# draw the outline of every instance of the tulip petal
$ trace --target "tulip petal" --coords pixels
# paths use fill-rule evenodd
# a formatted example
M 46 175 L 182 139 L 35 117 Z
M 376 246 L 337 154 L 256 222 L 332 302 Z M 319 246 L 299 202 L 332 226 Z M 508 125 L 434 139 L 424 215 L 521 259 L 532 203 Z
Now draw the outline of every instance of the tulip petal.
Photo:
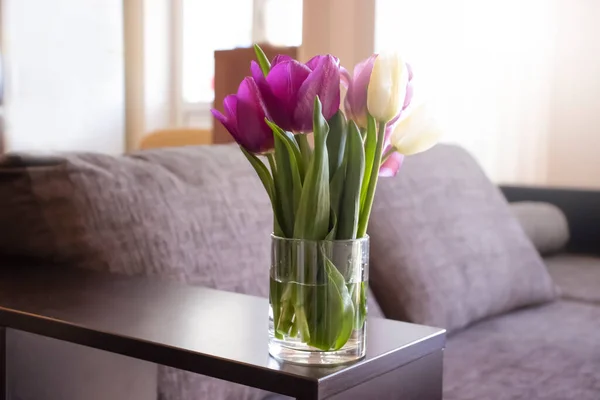
M 271 130 L 265 122 L 266 115 L 264 105 L 257 85 L 253 78 L 248 77 L 243 80 L 238 89 L 237 96 L 237 119 L 238 133 L 234 137 L 236 141 L 249 151 L 256 153 L 261 152 L 273 147 L 273 135 Z
M 293 60 L 293 58 L 287 55 L 283 55 L 279 54 L 281 55 L 276 55 L 273 59 L 271 63 L 271 67 L 272 67 L 280 63 Z
M 375 60 L 370 78 L 368 87 L 367 104 L 369 113 L 377 120 L 381 122 L 387 122 L 393 119 L 401 111 L 406 95 L 406 87 L 408 83 L 408 70 L 402 59 L 396 54 L 379 54 Z
M 353 79 L 346 95 L 345 106 L 346 110 L 349 110 L 351 119 L 355 120 L 360 127 L 366 127 L 367 101 L 367 94 L 368 86 L 373 67 L 375 61 L 376 55 L 372 55 L 372 56 L 361 62 L 355 66 L 354 71 Z
M 374 63 L 377 57 L 377 54 L 373 54 L 373 55 L 362 61 L 355 66 L 353 73 L 356 80 L 358 77 L 366 78 L 364 77 L 366 74 L 367 84 L 372 71 Z
M 316 69 L 319 64 L 319 62 L 324 58 L 328 56 L 326 55 L 319 55 L 312 57 L 305 65 L 312 71 Z
M 413 78 L 413 71 L 412 66 L 408 63 L 406 63 L 407 73 L 408 73 L 408 77 L 409 83 Z
M 251 61 L 251 74 L 258 87 L 263 101 L 271 120 L 275 122 L 278 126 L 287 131 L 291 130 L 291 115 L 286 108 L 276 96 L 275 96 L 260 67 L 255 61 Z
M 322 112 L 326 120 L 330 119 L 339 109 L 340 103 L 340 79 L 339 60 L 331 55 L 320 57 L 319 63 L 302 84 L 298 92 L 296 108 L 294 114 L 295 125 L 298 125 L 302 131 L 312 131 L 312 116 L 315 97 L 318 96 L 322 104 Z
M 237 103 L 237 97 L 234 95 L 229 95 L 225 97 L 223 104 L 224 106 L 225 115 L 216 109 L 211 109 L 211 112 L 213 115 L 229 132 L 234 137 L 238 135 L 236 115 Z
M 384 143 L 383 147 L 384 149 L 383 153 L 385 154 L 385 153 L 391 146 L 391 134 L 392 136 L 394 126 L 392 122 L 391 122 L 386 125 L 386 127 L 384 135 Z
M 228 118 L 219 111 L 213 108 L 210 110 L 212 114 L 227 130 L 228 131 L 234 136 L 234 131 L 236 135 L 237 134 L 237 130 L 236 129 L 235 124 L 231 124 Z
M 409 106 L 411 102 L 413 97 L 413 93 L 414 89 L 413 90 L 413 85 L 409 80 L 409 83 L 407 84 L 405 97 L 404 102 L 402 109 L 403 110 L 404 110 Z
M 398 152 L 405 155 L 413 155 L 427 150 L 435 145 L 438 141 L 442 134 L 441 130 L 435 121 L 427 111 L 423 105 L 414 110 L 405 118 L 399 121 L 395 127 L 391 137 L 391 142 Z
M 397 174 L 403 163 L 404 155 L 397 152 L 393 152 L 388 158 L 381 166 L 379 172 L 379 177 L 393 177 Z
M 223 102 L 224 109 L 225 113 L 229 119 L 234 119 L 236 114 L 237 106 L 237 96 L 235 95 L 229 95 L 227 96 L 226 96 Z
M 274 94 L 280 101 L 289 102 L 295 102 L 295 96 L 302 84 L 310 74 L 310 70 L 305 66 L 295 60 L 283 62 L 273 67 L 267 77 L 267 81 Z
M 402 115 L 402 111 L 393 118 L 387 124 L 388 127 L 395 125 Z
M 266 81 L 266 79 L 259 64 L 255 61 L 253 60 L 252 59 L 250 69 L 252 78 L 255 80 L 257 84 L 261 81 Z
M 347 88 L 349 87 L 352 81 L 352 78 L 347 69 L 341 66 L 340 67 L 340 76 L 342 85 Z
M 297 106 L 297 95 L 302 83 L 306 80 L 310 73 L 310 69 L 304 65 L 294 60 L 279 63 L 271 69 L 267 77 L 267 83 L 273 95 L 273 99 L 265 97 L 268 109 L 271 111 L 275 122 L 284 130 L 291 130 L 297 126 L 292 124 L 294 112 Z

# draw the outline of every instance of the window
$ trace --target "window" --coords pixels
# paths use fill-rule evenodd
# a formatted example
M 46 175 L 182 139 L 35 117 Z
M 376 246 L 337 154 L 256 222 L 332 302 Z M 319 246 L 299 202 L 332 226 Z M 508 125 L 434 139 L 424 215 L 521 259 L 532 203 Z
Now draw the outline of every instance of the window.
M 182 58 L 183 64 L 182 89 L 184 104 L 196 104 L 206 110 L 208 104 L 212 103 L 214 96 L 213 78 L 214 74 L 214 51 L 239 47 L 250 47 L 254 41 L 263 41 L 282 46 L 300 46 L 302 35 L 302 0 L 221 0 L 217 1 L 197 0 L 183 0 L 183 35 Z

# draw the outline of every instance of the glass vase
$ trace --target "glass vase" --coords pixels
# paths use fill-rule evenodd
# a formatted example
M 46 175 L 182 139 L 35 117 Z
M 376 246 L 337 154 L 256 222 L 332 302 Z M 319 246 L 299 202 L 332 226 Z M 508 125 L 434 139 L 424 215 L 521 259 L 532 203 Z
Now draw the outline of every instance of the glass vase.
M 367 310 L 369 237 L 352 240 L 328 241 L 316 241 L 297 239 L 289 239 L 272 236 L 272 249 L 270 275 L 269 352 L 276 359 L 298 364 L 331 365 L 354 361 L 364 356 Z

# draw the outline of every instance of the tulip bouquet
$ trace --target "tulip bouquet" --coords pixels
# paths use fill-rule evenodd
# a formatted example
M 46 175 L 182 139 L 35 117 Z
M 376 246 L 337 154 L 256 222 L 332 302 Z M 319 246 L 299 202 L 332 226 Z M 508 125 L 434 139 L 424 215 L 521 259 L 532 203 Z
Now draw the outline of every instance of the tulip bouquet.
M 257 60 L 251 63 L 251 75 L 242 81 L 237 92 L 224 98 L 224 114 L 213 109 L 212 113 L 229 131 L 257 173 L 271 201 L 274 217 L 274 237 L 313 241 L 348 241 L 365 237 L 379 176 L 395 176 L 405 156 L 423 151 L 435 145 L 439 132 L 427 117 L 423 108 L 408 110 L 412 96 L 412 70 L 398 55 L 374 55 L 355 66 L 353 77 L 340 65 L 339 60 L 331 55 L 316 56 L 304 64 L 286 56 L 277 56 L 270 62 L 259 47 L 255 46 Z M 305 288 L 290 282 L 274 289 L 272 282 L 270 299 L 273 310 L 274 335 L 279 338 L 296 335 L 304 343 L 322 351 L 339 350 L 348 340 L 353 330 L 363 326 L 366 315 L 366 283 L 349 282 L 329 258 L 323 254 L 317 274 L 328 294 L 315 310 L 309 308 L 310 296 Z M 340 108 L 341 85 L 347 88 L 343 112 Z M 401 115 L 406 109 L 408 116 Z

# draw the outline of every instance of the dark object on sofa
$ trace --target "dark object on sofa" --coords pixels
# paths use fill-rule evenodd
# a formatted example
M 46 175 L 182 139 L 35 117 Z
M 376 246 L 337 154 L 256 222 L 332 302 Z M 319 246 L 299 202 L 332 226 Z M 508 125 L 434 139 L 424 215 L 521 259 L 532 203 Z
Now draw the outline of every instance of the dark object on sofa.
M 33 166 L 29 160 L 8 159 L 0 170 L 0 254 L 31 257 L 76 265 L 80 262 L 88 267 L 122 273 L 142 273 L 225 289 L 266 295 L 268 250 L 259 250 L 253 236 L 270 230 L 268 201 L 251 168 L 235 146 L 215 146 L 211 148 L 167 149 L 137 153 L 126 157 L 112 157 L 86 154 L 64 155 L 65 162 Z M 600 391 L 600 303 L 596 297 L 600 290 L 600 259 L 572 252 L 585 250 L 599 254 L 600 192 L 507 188 L 503 191 L 509 200 L 548 201 L 565 211 L 571 231 L 568 253 L 546 259 L 551 275 L 563 294 L 559 301 L 511 311 L 511 307 L 497 307 L 493 312 L 509 312 L 473 324 L 449 337 L 445 358 L 445 398 L 461 400 L 476 399 L 557 399 L 597 400 Z M 161 367 L 157 388 L 161 399 L 262 399 L 265 393 Z M 227 252 L 197 239 L 203 235 L 216 243 L 226 243 L 221 239 L 235 237 L 235 246 L 228 245 Z M 374 300 L 397 300 L 375 290 L 369 310 L 370 315 L 377 315 L 378 307 Z M 414 202 L 427 195 L 429 186 L 413 187 Z M 436 163 L 435 152 L 427 152 L 418 162 Z M 232 179 L 232 170 L 239 185 L 234 189 L 224 180 Z M 508 207 L 495 197 L 494 207 Z M 389 311 L 401 305 L 392 303 L 385 306 Z M 254 215 L 253 226 L 242 225 Z M 223 268 L 216 275 L 209 272 L 218 266 Z M 236 268 L 237 260 L 243 260 L 244 268 Z M 441 146 L 444 152 L 453 152 L 449 146 Z M 464 157 L 461 150 L 455 150 L 457 158 Z M 510 213 L 502 211 L 502 217 L 513 218 Z M 142 223 L 158 222 L 144 229 Z M 454 216 L 448 223 L 461 223 Z M 379 228 L 375 222 L 370 228 L 371 232 Z M 129 252 L 138 246 L 147 250 Z M 530 246 L 518 251 L 536 251 Z M 453 298 L 448 296 L 445 300 L 451 306 Z M 449 153 L 446 162 L 455 160 Z M 230 215 L 222 215 L 224 206 Z M 241 226 L 244 230 L 233 236 Z M 39 240 L 42 234 L 49 240 Z
M 600 255 L 600 190 L 586 190 L 558 188 L 503 186 L 502 191 L 509 202 L 530 201 L 546 202 L 554 205 L 563 211 L 569 223 L 570 239 L 566 251 L 574 253 L 587 253 Z

